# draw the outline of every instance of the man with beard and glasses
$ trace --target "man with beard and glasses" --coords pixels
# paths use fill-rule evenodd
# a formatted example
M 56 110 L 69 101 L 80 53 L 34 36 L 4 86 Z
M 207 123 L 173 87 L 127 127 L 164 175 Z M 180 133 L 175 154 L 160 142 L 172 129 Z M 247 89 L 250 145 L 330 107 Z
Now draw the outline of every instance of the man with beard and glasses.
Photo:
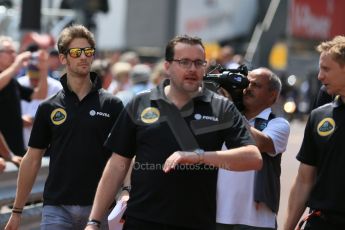
M 95 53 L 95 42 L 93 34 L 82 25 L 73 25 L 62 30 L 58 41 L 59 59 L 66 68 L 66 72 L 60 79 L 63 89 L 40 105 L 37 111 L 29 142 L 29 148 L 23 159 L 19 172 L 16 197 L 13 205 L 12 214 L 5 228 L 7 230 L 12 230 L 20 228 L 21 213 L 31 190 L 41 164 L 41 159 L 47 150 L 50 155 L 49 172 L 44 190 L 41 229 L 83 229 L 87 222 L 95 192 L 104 167 L 111 153 L 103 144 L 112 126 L 123 107 L 121 101 L 104 90 L 97 75 L 90 71 Z M 107 220 L 103 219 L 103 229 L 107 229 Z

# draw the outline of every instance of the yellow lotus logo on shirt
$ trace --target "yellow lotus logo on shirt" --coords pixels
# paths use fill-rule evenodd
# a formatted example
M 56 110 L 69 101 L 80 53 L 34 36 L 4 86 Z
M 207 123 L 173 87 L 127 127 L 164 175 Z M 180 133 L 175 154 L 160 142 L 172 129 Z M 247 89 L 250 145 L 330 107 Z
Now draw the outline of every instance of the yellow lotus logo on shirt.
M 324 118 L 324 119 L 320 121 L 317 127 L 317 131 L 320 136 L 327 136 L 333 133 L 335 129 L 335 120 L 334 122 L 333 118 Z
M 145 123 L 150 124 L 155 122 L 159 119 L 160 115 L 160 113 L 158 109 L 154 107 L 149 107 L 145 109 L 144 109 L 141 114 L 141 120 Z
M 52 122 L 56 125 L 60 125 L 65 122 L 66 118 L 67 118 L 67 114 L 65 110 L 62 108 L 58 108 L 54 110 L 52 111 L 54 112 L 52 112 L 50 117 Z

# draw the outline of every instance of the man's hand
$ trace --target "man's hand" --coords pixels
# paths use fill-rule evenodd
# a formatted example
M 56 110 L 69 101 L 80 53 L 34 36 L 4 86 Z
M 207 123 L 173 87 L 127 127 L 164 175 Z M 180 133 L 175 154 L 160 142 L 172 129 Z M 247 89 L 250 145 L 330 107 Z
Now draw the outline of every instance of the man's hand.
M 178 151 L 177 151 L 168 157 L 164 164 L 163 171 L 166 173 L 173 169 L 179 164 L 195 164 L 199 163 L 200 160 L 198 155 L 194 152 Z
M 31 56 L 31 52 L 30 51 L 27 51 L 23 52 L 17 55 L 13 64 L 15 68 L 16 71 L 19 71 L 20 67 L 21 69 L 22 67 L 27 65 L 27 63 L 29 60 Z
M 126 202 L 129 200 L 129 192 L 127 190 L 123 190 L 123 192 L 122 190 L 118 198 L 118 203 L 119 201 Z
M 12 213 L 9 220 L 8 221 L 4 229 L 7 230 L 18 230 L 20 226 L 21 219 L 21 215 L 16 213 Z
M 20 164 L 22 160 L 22 157 L 14 155 L 13 154 L 10 160 L 10 162 L 11 162 L 17 166 L 19 169 Z

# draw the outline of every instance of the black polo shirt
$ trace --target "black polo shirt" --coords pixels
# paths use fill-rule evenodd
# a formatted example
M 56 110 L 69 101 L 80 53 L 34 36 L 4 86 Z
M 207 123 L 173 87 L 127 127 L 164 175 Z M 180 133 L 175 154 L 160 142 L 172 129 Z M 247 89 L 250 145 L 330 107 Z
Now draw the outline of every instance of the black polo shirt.
M 345 143 L 344 139 L 345 135 L 345 106 L 339 97 L 332 103 L 330 103 L 313 110 L 310 116 L 306 126 L 303 142 L 300 150 L 296 158 L 303 163 L 309 165 L 316 167 L 317 171 L 316 181 L 314 186 L 311 191 L 310 195 L 307 202 L 307 206 L 319 210 L 330 212 L 340 213 L 345 216 L 345 201 L 344 197 L 345 191 L 345 180 L 341 177 L 344 175 L 345 157 Z
M 1 107 L 0 118 L 0 130 L 4 137 L 9 147 L 15 154 L 20 156 L 24 155 L 25 151 L 23 136 L 23 124 L 20 103 L 21 98 L 22 99 L 30 102 L 33 91 L 31 88 L 22 86 L 15 79 L 11 79 L 9 83 L 2 89 L 0 91 L 0 103 Z
M 167 114 L 163 114 L 160 110 L 157 101 L 170 104 L 164 94 L 164 86 L 170 82 L 166 81 L 158 87 L 150 91 L 139 94 L 126 106 L 113 128 L 106 144 L 112 151 L 129 158 L 136 156 L 131 179 L 132 188 L 127 210 L 127 215 L 140 219 L 169 225 L 200 229 L 214 229 L 216 212 L 216 193 L 217 169 L 202 165 L 180 165 L 174 170 L 168 173 L 162 171 L 165 160 L 174 152 L 181 149 L 165 118 Z M 202 94 L 194 99 L 180 110 L 181 114 L 191 130 L 200 147 L 207 151 L 220 150 L 224 141 L 228 148 L 232 148 L 250 144 L 254 144 L 243 122 L 242 117 L 231 101 L 204 88 Z
M 101 88 L 101 83 L 97 75 L 91 72 L 91 79 L 93 83 L 91 91 L 80 101 L 75 93 L 69 90 L 67 83 L 67 76 L 65 75 L 60 79 L 64 89 L 57 94 L 41 104 L 38 109 L 31 134 L 29 146 L 42 149 L 47 148 L 50 154 L 49 174 L 46 183 L 44 191 L 44 204 L 55 205 L 91 205 L 93 200 L 98 183 L 107 160 L 112 153 L 103 146 L 110 130 L 123 107 L 121 101 Z

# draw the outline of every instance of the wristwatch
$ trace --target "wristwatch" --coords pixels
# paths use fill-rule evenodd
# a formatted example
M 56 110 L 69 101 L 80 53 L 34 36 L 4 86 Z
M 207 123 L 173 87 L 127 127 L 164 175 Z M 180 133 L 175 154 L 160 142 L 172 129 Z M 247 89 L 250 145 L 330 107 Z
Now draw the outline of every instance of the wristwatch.
M 202 149 L 198 148 L 193 151 L 198 155 L 199 159 L 198 165 L 199 164 L 200 164 L 204 163 L 204 159 L 205 151 Z

